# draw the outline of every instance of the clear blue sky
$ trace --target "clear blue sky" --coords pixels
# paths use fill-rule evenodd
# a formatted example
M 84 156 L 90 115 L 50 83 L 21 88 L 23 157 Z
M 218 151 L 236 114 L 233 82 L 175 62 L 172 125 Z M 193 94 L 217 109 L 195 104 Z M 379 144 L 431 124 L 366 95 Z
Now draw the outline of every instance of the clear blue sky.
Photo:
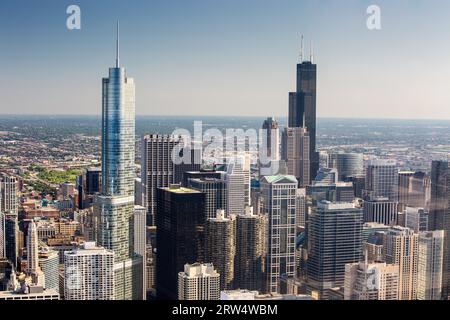
M 121 61 L 137 84 L 137 114 L 178 115 L 286 115 L 288 91 L 295 89 L 295 69 L 300 45 L 299 34 L 304 33 L 306 41 L 313 39 L 318 67 L 318 115 L 322 117 L 450 118 L 450 1 L 446 0 L 333 0 L 83 0 L 0 0 L 0 114 L 20 113 L 35 114 L 101 114 L 101 79 L 114 63 L 115 20 L 119 19 L 121 24 Z M 70 31 L 66 29 L 66 7 L 71 4 L 80 5 L 82 15 L 82 30 Z M 366 27 L 366 9 L 371 3 L 381 6 L 382 31 L 369 31 Z

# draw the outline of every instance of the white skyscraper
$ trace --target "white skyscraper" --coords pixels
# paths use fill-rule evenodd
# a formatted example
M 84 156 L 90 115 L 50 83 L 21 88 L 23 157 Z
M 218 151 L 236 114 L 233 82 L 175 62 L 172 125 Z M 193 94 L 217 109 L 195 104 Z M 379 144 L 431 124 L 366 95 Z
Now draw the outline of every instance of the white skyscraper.
M 398 201 L 398 197 L 399 169 L 397 163 L 392 160 L 388 160 L 381 159 L 377 160 L 368 161 L 365 168 L 365 173 L 366 177 L 365 182 L 365 189 L 369 197 L 385 197 L 392 201 Z
M 442 294 L 443 259 L 444 249 L 444 230 L 438 230 L 436 231 L 432 231 L 420 232 L 419 237 L 418 272 L 418 277 L 417 300 L 441 300 Z
M 245 211 L 245 207 L 250 205 L 250 159 L 248 155 L 237 155 L 227 160 L 227 170 L 225 177 L 227 192 L 227 214 L 240 214 Z
M 180 272 L 178 275 L 178 300 L 220 300 L 220 275 L 214 268 L 213 264 L 205 264 L 195 263 L 191 265 L 187 264 L 184 267 L 184 272 Z
M 261 191 L 263 199 L 263 212 L 268 218 L 268 223 L 269 227 L 268 234 L 268 240 L 266 264 L 266 289 L 268 293 L 280 293 L 280 277 L 293 277 L 295 274 L 295 249 L 296 227 L 296 198 L 298 182 L 294 176 L 290 175 L 278 175 L 276 176 L 266 176 L 261 179 Z
M 115 285 L 114 268 L 114 252 L 100 247 L 96 247 L 94 242 L 86 242 L 79 248 L 64 253 L 64 298 L 67 300 L 114 300 Z

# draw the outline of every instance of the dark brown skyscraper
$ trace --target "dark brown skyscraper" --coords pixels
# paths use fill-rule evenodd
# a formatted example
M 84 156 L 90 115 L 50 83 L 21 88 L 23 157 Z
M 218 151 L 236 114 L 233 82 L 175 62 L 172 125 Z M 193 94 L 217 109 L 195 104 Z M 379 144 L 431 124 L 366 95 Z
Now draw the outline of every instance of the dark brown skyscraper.
M 316 64 L 313 63 L 313 56 L 311 53 L 310 61 L 303 61 L 303 57 L 297 65 L 297 91 L 289 93 L 289 106 L 288 127 L 302 127 L 308 129 L 310 140 L 310 169 L 311 177 L 314 178 L 319 168 L 319 155 L 316 151 L 316 90 L 317 68 Z

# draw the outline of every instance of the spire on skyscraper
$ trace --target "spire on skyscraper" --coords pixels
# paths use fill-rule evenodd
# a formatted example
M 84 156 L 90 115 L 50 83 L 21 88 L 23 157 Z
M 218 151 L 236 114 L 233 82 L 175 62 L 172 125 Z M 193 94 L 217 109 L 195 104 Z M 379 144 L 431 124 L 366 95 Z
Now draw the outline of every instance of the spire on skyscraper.
M 301 63 L 303 62 L 304 54 L 303 39 L 303 33 L 301 36 L 301 42 L 300 57 L 299 56 L 300 60 L 299 62 Z
M 117 27 L 116 44 L 116 68 L 119 68 L 120 66 L 120 57 L 119 52 L 120 54 L 120 47 L 119 29 L 119 21 L 117 21 Z
M 314 54 L 313 43 L 311 39 L 310 46 L 310 62 L 313 63 L 314 63 Z

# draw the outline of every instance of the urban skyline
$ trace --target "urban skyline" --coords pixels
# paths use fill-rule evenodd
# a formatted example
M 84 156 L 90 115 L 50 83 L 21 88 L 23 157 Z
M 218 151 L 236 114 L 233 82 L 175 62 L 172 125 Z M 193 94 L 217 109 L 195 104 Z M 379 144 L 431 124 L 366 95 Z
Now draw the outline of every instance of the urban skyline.
M 96 75 L 106 66 L 101 57 L 111 56 L 111 21 L 122 20 L 124 55 L 129 58 L 128 69 L 140 80 L 136 108 L 137 114 L 154 115 L 266 115 L 285 116 L 287 112 L 280 112 L 287 101 L 286 88 L 295 88 L 295 78 L 290 71 L 299 55 L 301 34 L 305 35 L 305 56 L 312 40 L 315 48 L 314 58 L 321 63 L 318 73 L 320 86 L 327 94 L 318 96 L 318 117 L 450 119 L 446 106 L 450 104 L 446 88 L 447 54 L 450 50 L 445 41 L 450 26 L 444 16 L 450 5 L 444 1 L 434 1 L 432 7 L 418 1 L 412 6 L 406 1 L 376 1 L 381 8 L 382 30 L 368 30 L 366 25 L 368 2 L 360 1 L 323 3 L 309 0 L 299 1 L 285 0 L 280 4 L 252 0 L 243 4 L 237 1 L 210 3 L 200 0 L 188 4 L 183 1 L 137 1 L 125 8 L 121 1 L 76 1 L 81 9 L 81 30 L 68 30 L 65 24 L 67 3 L 46 0 L 39 3 L 24 0 L 16 1 L 8 0 L 0 4 L 0 34 L 5 44 L 5 57 L 0 63 L 8 81 L 1 80 L 0 89 L 6 105 L 0 108 L 0 114 L 98 114 L 98 102 L 101 98 L 96 88 Z M 188 108 L 181 107 L 171 93 L 174 87 Z M 421 70 L 426 81 L 413 76 L 414 70 Z M 433 67 L 424 70 L 420 67 L 425 62 Z M 43 99 L 39 93 L 47 93 L 52 99 Z M 54 80 L 71 74 L 65 82 Z M 53 77 L 45 76 L 44 69 L 50 70 Z M 19 95 L 26 88 L 30 95 Z M 19 80 L 17 71 L 26 76 Z
M 438 124 L 422 127 L 416 124 L 391 126 L 375 121 L 372 125 L 357 121 L 339 122 L 329 118 L 327 131 L 321 131 L 317 116 L 322 107 L 319 99 L 332 95 L 326 86 L 322 86 L 320 70 L 328 65 L 316 60 L 312 45 L 308 56 L 301 36 L 299 57 L 293 60 L 291 74 L 296 74 L 296 86 L 285 88 L 286 103 L 271 110 L 286 110 L 286 125 L 279 124 L 279 118 L 269 114 L 257 119 L 256 130 L 251 123 L 232 119 L 237 128 L 231 128 L 226 118 L 204 123 L 191 115 L 192 124 L 171 118 L 138 128 L 136 113 L 140 79 L 128 75 L 128 58 L 122 57 L 121 29 L 116 21 L 113 60 L 108 52 L 101 57 L 113 66 L 97 74 L 101 120 L 87 126 L 84 120 L 61 123 L 43 120 L 41 126 L 12 118 L 0 119 L 0 300 L 260 300 L 450 300 L 450 147 Z M 170 128 L 168 133 L 160 133 L 161 124 Z M 80 7 L 71 5 L 74 15 Z

